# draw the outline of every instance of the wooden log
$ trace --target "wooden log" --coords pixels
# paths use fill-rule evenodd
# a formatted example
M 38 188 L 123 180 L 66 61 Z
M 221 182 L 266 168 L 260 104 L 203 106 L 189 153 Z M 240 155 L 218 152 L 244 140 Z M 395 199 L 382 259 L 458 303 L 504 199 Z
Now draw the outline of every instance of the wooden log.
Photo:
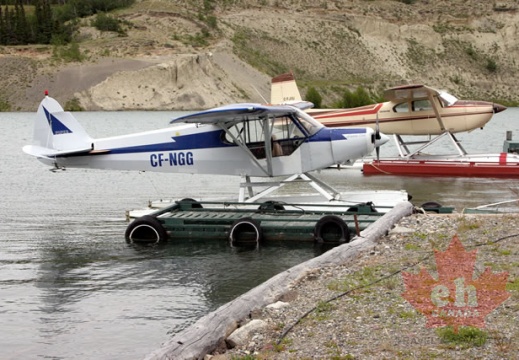
M 378 239 L 384 235 L 402 218 L 412 214 L 413 206 L 409 201 L 398 204 L 387 213 L 363 231 L 350 242 L 334 248 L 317 257 L 295 266 L 275 276 L 232 301 L 223 305 L 216 310 L 202 317 L 195 323 L 181 332 L 175 335 L 160 348 L 147 356 L 145 360 L 170 359 L 180 360 L 185 359 L 203 359 L 205 355 L 211 352 L 228 336 L 236 329 L 239 321 L 247 318 L 252 311 L 260 309 L 276 301 L 285 293 L 290 290 L 290 285 L 305 276 L 308 272 L 321 267 L 344 264 L 355 259 L 360 252 L 370 249 L 376 245 Z

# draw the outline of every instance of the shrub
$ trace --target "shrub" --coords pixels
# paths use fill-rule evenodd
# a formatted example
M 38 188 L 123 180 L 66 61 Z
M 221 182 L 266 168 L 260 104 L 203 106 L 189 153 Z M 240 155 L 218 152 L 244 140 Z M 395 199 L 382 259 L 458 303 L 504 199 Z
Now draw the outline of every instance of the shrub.
M 344 108 L 351 108 L 370 104 L 374 103 L 367 91 L 363 87 L 359 86 L 354 93 L 349 90 L 346 90 L 343 95 L 341 100 L 339 102 L 337 107 Z
M 65 111 L 84 111 L 80 104 L 79 99 L 78 99 L 74 97 L 66 102 L 64 108 Z
M 121 22 L 119 20 L 104 13 L 99 13 L 92 22 L 91 25 L 101 31 L 107 31 L 116 32 L 121 34 L 125 33 L 121 26 Z
M 1 97 L 0 98 L 0 112 L 7 112 L 11 110 L 11 106 L 7 100 Z
M 58 59 L 62 60 L 66 62 L 80 62 L 84 60 L 84 56 L 81 52 L 78 43 L 74 42 L 67 46 L 55 46 L 53 52 L 53 56 Z
M 307 92 L 306 95 L 305 100 L 313 103 L 315 108 L 321 108 L 322 104 L 322 97 L 319 93 L 314 87 L 310 87 Z
M 487 60 L 486 69 L 490 72 L 496 72 L 497 70 L 497 64 L 495 60 L 491 58 L 490 58 L 488 59 Z

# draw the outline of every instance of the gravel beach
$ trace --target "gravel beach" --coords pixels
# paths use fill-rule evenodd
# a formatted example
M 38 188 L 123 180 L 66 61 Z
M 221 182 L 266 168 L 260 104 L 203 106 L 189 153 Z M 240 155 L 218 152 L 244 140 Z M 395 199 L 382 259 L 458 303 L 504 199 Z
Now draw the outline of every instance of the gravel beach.
M 361 254 L 353 263 L 321 269 L 310 273 L 292 287 L 274 307 L 268 307 L 251 315 L 251 319 L 261 320 L 263 325 L 249 336 L 246 341 L 230 349 L 224 343 L 211 355 L 205 356 L 214 360 L 229 359 L 424 359 L 434 358 L 449 359 L 516 359 L 519 352 L 519 245 L 519 214 L 484 215 L 452 214 L 447 215 L 415 214 L 400 220 L 390 232 L 382 238 L 373 250 Z M 407 301 L 403 295 L 406 291 L 403 273 L 414 275 L 426 272 L 437 281 L 441 269 L 434 252 L 446 252 L 454 236 L 458 237 L 467 253 L 475 250 L 475 264 L 465 264 L 465 269 L 471 272 L 475 281 L 487 272 L 505 275 L 507 299 L 496 305 L 488 315 L 483 317 L 484 323 L 476 327 L 460 327 L 456 334 L 451 327 L 427 327 L 427 318 Z M 451 259 L 449 263 L 453 270 L 463 265 L 461 260 Z

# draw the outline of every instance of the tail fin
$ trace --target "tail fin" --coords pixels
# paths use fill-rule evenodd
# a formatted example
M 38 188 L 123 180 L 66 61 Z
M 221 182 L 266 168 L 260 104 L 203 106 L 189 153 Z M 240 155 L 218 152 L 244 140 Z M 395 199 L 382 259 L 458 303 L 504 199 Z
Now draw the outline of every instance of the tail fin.
M 291 73 L 282 74 L 272 78 L 271 85 L 271 104 L 289 104 L 294 102 L 298 102 L 302 101 L 302 99 L 295 80 L 294 75 L 290 72 Z
M 36 116 L 32 145 L 28 145 L 23 148 L 23 151 L 31 155 L 39 157 L 53 157 L 92 151 L 92 139 L 74 117 L 71 113 L 65 112 L 59 103 L 53 98 L 46 96 L 42 101 L 39 106 Z

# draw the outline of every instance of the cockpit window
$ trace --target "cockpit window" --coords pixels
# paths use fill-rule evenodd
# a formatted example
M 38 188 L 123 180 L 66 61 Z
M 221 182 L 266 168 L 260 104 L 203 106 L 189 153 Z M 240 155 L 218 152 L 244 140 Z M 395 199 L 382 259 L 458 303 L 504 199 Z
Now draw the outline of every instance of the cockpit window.
M 229 128 L 224 135 L 224 141 L 231 144 L 243 144 L 249 149 L 256 158 L 261 159 L 266 157 L 265 144 L 268 143 L 265 138 L 266 134 L 270 134 L 270 142 L 272 146 L 272 156 L 286 156 L 291 154 L 304 142 L 307 137 L 316 133 L 324 126 L 305 113 L 299 110 L 295 113 L 281 114 L 275 117 L 271 116 L 267 117 L 263 115 L 249 118 L 237 123 Z
M 431 110 L 432 108 L 430 101 L 426 99 L 421 99 L 423 100 L 417 100 L 413 101 L 413 111 L 422 111 Z
M 225 134 L 225 141 L 229 143 L 245 143 L 264 141 L 265 137 L 264 132 L 263 121 L 259 119 L 248 119 L 238 123 L 230 128 L 228 130 Z
M 409 107 L 407 102 L 403 102 L 405 103 L 396 104 L 398 105 L 394 106 L 393 110 L 398 113 L 408 112 L 409 111 Z

